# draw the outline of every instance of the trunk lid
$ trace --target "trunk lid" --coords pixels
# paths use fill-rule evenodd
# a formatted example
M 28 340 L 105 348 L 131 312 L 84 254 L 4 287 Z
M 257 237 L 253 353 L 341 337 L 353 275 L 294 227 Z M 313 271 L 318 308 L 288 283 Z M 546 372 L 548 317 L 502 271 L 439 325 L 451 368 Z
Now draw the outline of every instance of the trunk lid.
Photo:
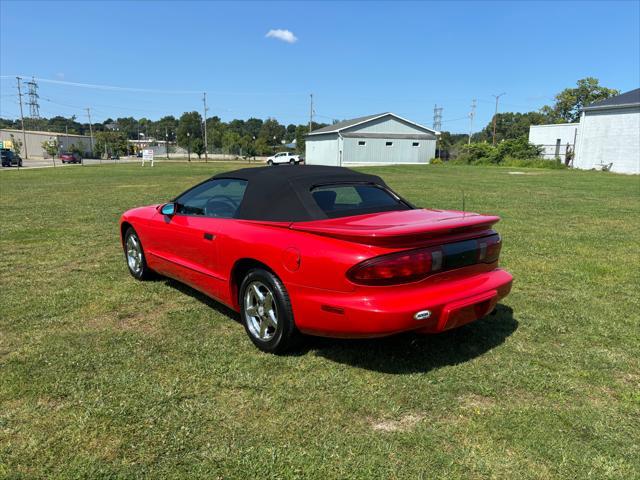
M 291 229 L 345 240 L 364 244 L 394 247 L 403 247 L 428 243 L 432 240 L 442 240 L 442 237 L 450 237 L 461 238 L 480 235 L 489 231 L 493 225 L 499 221 L 499 217 L 459 211 L 427 209 L 413 209 L 411 210 L 395 211 L 304 222 L 295 222 L 290 225 Z

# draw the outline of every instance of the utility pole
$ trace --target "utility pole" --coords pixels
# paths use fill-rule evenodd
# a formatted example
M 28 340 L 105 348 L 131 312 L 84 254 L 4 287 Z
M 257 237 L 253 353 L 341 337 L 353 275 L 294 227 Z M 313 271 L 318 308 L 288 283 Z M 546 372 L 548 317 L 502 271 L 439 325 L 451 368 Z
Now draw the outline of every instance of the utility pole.
M 168 128 L 165 124 L 165 143 L 166 157 L 168 161 L 169 159 L 169 143 Z
M 313 110 L 313 94 L 310 94 L 310 111 L 309 128 L 309 132 L 310 134 L 312 130 L 313 116 L 314 111 Z
M 475 115 L 476 109 L 476 99 L 473 99 L 472 102 L 471 106 L 471 110 L 469 114 L 470 122 L 469 132 L 468 145 L 469 143 L 470 145 L 473 132 L 473 123 Z
M 90 112 L 90 108 L 86 108 L 88 116 L 90 132 L 90 140 L 91 154 L 93 155 L 94 146 L 93 141 L 92 125 Z
M 208 109 L 206 103 L 206 92 L 203 93 L 204 115 L 204 133 L 205 163 L 207 163 L 208 159 L 207 133 L 207 113 Z
M 28 153 L 27 146 L 25 129 L 24 124 L 23 107 L 22 103 L 21 82 L 21 77 L 17 76 L 17 84 L 19 100 L 20 109 L 21 125 L 23 137 L 23 142 L 25 155 L 25 159 L 28 159 Z
M 495 97 L 496 101 L 495 108 L 495 112 L 493 120 L 493 140 L 492 142 L 495 147 L 496 141 L 496 126 L 497 120 L 498 106 L 498 102 L 500 97 L 506 94 L 504 91 L 503 93 L 496 95 L 491 95 Z
M 434 112 L 433 129 L 437 132 L 441 132 L 442 122 L 442 115 L 443 107 L 438 107 L 436 103 L 434 106 Z M 441 157 L 440 151 L 441 147 L 441 141 L 439 142 L 441 137 L 439 133 L 437 133 L 436 142 L 436 159 Z

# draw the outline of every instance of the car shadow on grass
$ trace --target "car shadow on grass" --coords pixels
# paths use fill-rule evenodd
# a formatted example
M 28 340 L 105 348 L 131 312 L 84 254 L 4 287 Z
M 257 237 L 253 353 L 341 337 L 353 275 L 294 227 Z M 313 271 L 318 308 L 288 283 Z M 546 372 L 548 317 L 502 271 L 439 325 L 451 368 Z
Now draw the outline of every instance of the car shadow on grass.
M 460 364 L 478 357 L 503 343 L 518 327 L 518 321 L 514 318 L 512 309 L 504 305 L 498 305 L 495 313 L 485 318 L 454 330 L 435 335 L 419 335 L 411 333 L 376 339 L 358 340 L 342 340 L 322 338 L 310 339 L 304 350 L 314 351 L 316 355 L 339 363 L 374 371 L 394 374 L 425 373 L 438 368 Z
M 240 317 L 238 313 L 225 305 L 196 290 L 191 287 L 176 280 L 168 278 L 160 278 L 166 285 L 175 289 L 203 303 L 220 314 L 228 317 L 237 322 L 240 322 Z
M 480 356 L 503 343 L 518 327 L 518 322 L 513 315 L 513 309 L 500 303 L 494 313 L 483 319 L 453 330 L 439 334 L 429 335 L 421 335 L 410 333 L 375 339 L 355 340 L 325 338 L 307 336 L 299 347 L 288 354 L 290 356 L 301 356 L 313 354 L 335 362 L 375 371 L 394 374 L 423 373 L 442 367 L 455 365 L 466 362 Z M 165 284 L 203 303 L 217 312 L 239 323 L 241 318 L 238 313 L 183 283 L 163 277 Z

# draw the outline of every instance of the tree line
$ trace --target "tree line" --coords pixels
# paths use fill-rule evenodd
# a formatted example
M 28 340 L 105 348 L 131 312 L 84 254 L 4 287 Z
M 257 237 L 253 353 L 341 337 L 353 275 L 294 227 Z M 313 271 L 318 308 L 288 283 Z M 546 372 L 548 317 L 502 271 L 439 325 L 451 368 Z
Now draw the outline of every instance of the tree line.
M 123 154 L 131 153 L 127 140 L 153 139 L 179 146 L 199 156 L 204 153 L 205 132 L 203 119 L 199 111 L 184 112 L 179 118 L 169 115 L 155 121 L 145 118 L 137 119 L 132 117 L 112 118 L 91 125 L 94 133 L 96 154 L 108 153 Z M 304 137 L 309 131 L 308 125 L 296 124 L 283 125 L 273 118 L 266 119 L 250 118 L 246 120 L 236 119 L 224 123 L 217 115 L 206 119 L 206 138 L 208 151 L 250 156 L 271 154 L 276 150 L 295 141 L 297 153 L 304 153 Z M 596 78 L 588 77 L 577 81 L 576 87 L 564 89 L 555 96 L 553 105 L 542 107 L 539 111 L 498 113 L 495 117 L 497 143 L 527 137 L 530 125 L 579 121 L 582 106 L 620 94 L 618 90 L 601 86 Z M 27 119 L 25 127 L 31 130 L 36 130 L 85 135 L 89 135 L 89 124 L 80 122 L 74 117 L 57 116 L 47 119 Z M 456 157 L 468 141 L 468 135 L 442 131 L 438 147 L 441 153 Z M 472 143 L 493 142 L 493 117 L 486 127 L 472 136 Z M 20 129 L 20 120 L 0 119 L 0 128 Z M 328 124 L 313 122 L 313 131 Z
M 145 118 L 122 117 L 114 119 L 109 118 L 100 123 L 92 123 L 91 128 L 95 138 L 95 154 L 130 154 L 128 140 L 143 140 L 168 141 L 170 145 L 177 145 L 199 156 L 204 153 L 205 134 L 203 117 L 198 111 L 184 112 L 178 119 L 171 115 L 163 117 L 156 121 Z M 309 131 L 309 125 L 293 124 L 283 125 L 273 118 L 266 119 L 250 118 L 246 120 L 236 119 L 224 123 L 218 116 L 207 117 L 206 126 L 206 139 L 209 152 L 222 151 L 226 153 L 250 156 L 271 154 L 276 150 L 294 142 L 298 153 L 304 153 L 304 137 Z M 25 129 L 83 135 L 90 135 L 90 127 L 88 123 L 79 122 L 76 116 L 68 117 L 56 116 L 51 118 L 25 119 Z M 0 118 L 0 128 L 21 129 L 20 121 Z M 326 123 L 313 122 L 312 126 L 313 130 L 327 126 Z

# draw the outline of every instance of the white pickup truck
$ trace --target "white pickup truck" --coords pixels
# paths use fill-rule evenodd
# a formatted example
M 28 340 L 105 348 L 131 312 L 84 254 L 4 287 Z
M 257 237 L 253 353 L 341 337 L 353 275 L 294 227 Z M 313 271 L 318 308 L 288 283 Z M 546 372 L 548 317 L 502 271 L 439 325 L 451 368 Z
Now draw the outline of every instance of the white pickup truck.
M 303 159 L 299 155 L 295 155 L 289 152 L 280 152 L 272 156 L 267 159 L 267 165 L 284 164 L 289 164 L 294 165 L 303 162 Z

